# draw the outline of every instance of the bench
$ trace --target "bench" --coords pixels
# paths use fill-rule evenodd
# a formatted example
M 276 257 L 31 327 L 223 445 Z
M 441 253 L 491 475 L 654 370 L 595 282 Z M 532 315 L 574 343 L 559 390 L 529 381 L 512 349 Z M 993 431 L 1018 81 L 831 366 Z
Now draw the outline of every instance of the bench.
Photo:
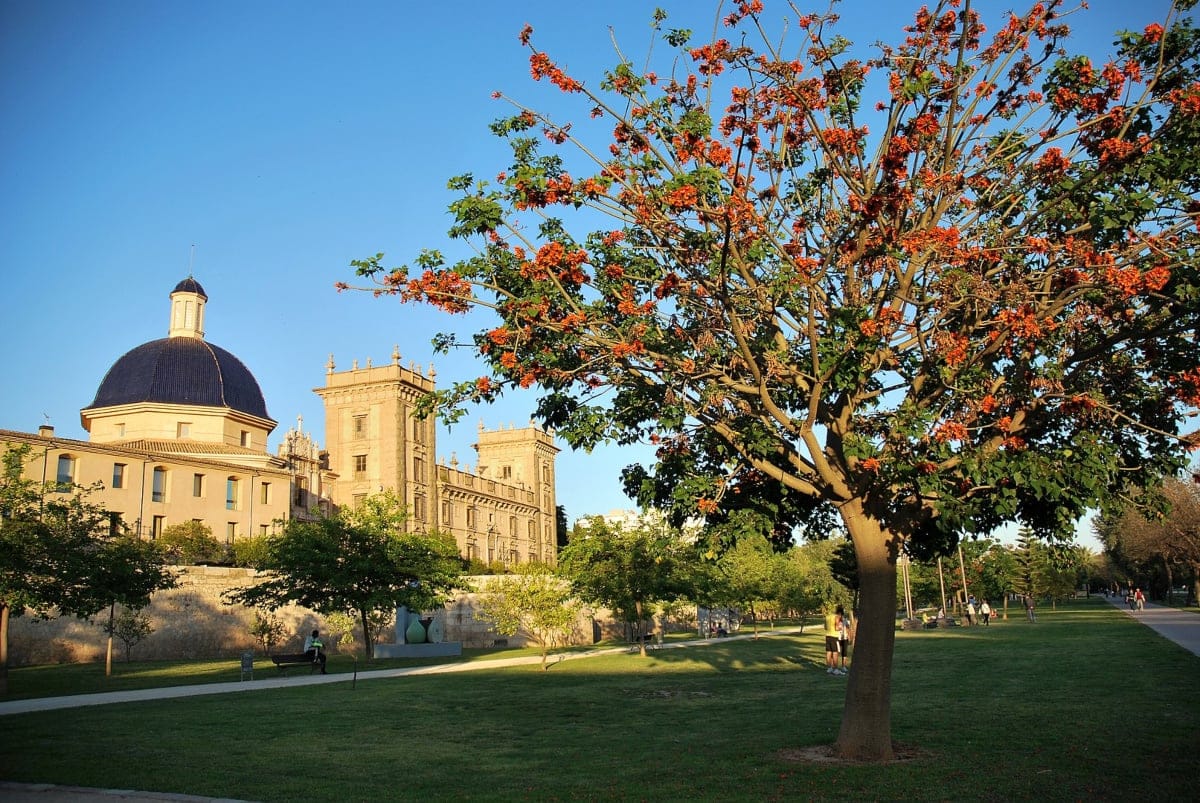
M 285 673 L 287 669 L 296 666 L 310 666 L 310 673 L 320 670 L 320 663 L 319 659 L 315 657 L 311 657 L 306 653 L 299 654 L 289 654 L 271 655 L 270 659 L 280 671 L 281 673 Z
M 649 633 L 634 637 L 628 644 L 630 652 L 640 652 L 642 643 L 650 649 L 658 649 L 662 644 L 662 640 L 654 634 Z

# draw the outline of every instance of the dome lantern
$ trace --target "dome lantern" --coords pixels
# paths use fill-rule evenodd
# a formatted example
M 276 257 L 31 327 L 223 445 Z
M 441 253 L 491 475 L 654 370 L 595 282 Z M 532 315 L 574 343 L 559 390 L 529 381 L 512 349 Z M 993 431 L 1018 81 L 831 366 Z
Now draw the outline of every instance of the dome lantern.
M 201 285 L 190 276 L 178 284 L 170 295 L 171 303 L 171 315 L 168 333 L 168 337 L 188 337 L 202 340 L 204 336 L 203 324 L 204 310 L 207 297 Z

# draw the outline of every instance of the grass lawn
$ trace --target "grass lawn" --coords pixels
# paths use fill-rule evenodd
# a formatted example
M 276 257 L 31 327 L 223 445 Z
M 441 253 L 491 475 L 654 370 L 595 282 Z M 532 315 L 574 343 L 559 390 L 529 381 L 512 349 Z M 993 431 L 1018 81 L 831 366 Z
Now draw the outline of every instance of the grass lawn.
M 546 673 L 534 666 L 282 689 L 7 716 L 0 723 L 0 779 L 171 792 L 266 801 L 326 798 L 344 800 L 696 800 L 848 799 L 925 800 L 1200 800 L 1195 748 L 1200 736 L 1200 658 L 1157 636 L 1102 600 L 1083 601 L 1040 611 L 1038 625 L 1013 617 L 992 627 L 898 633 L 893 684 L 893 737 L 917 752 L 917 758 L 884 766 L 805 763 L 789 759 L 794 748 L 830 743 L 838 727 L 845 681 L 823 672 L 823 641 L 815 628 L 799 637 L 772 636 L 755 641 L 715 641 L 698 648 L 653 651 L 647 659 L 625 653 L 558 664 Z

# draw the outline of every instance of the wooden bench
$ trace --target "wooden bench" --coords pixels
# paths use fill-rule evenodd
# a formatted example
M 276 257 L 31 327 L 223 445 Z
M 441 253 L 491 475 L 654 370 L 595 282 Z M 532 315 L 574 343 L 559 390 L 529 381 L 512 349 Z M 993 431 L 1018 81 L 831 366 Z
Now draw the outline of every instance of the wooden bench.
M 310 666 L 310 674 L 319 670 L 321 665 L 318 657 L 311 657 L 306 653 L 299 654 L 288 654 L 272 655 L 269 657 L 282 674 L 288 669 L 295 666 Z

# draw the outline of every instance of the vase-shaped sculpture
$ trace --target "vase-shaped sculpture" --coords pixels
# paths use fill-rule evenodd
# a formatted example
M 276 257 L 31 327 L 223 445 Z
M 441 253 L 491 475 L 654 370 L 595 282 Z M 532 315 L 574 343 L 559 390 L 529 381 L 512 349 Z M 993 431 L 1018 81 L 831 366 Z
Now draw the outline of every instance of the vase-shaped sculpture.
M 426 642 L 426 633 L 425 628 L 419 619 L 413 618 L 406 629 L 405 634 L 406 643 L 417 644 Z
M 426 629 L 427 642 L 432 643 L 440 643 L 444 641 L 444 629 L 443 624 L 440 618 L 434 618 L 429 624 Z

